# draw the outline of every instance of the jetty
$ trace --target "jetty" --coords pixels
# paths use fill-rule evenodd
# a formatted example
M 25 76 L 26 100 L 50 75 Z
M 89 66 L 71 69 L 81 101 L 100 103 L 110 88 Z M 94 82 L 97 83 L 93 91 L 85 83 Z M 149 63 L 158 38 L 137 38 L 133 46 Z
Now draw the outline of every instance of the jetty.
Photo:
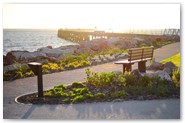
M 138 29 L 137 32 L 133 30 L 132 29 L 132 33 L 114 32 L 107 32 L 102 30 L 90 29 L 59 29 L 58 32 L 58 37 L 63 39 L 78 43 L 78 42 L 83 41 L 89 41 L 98 38 L 107 38 L 105 39 L 112 37 L 125 37 L 142 36 L 150 36 L 152 35 L 165 36 L 169 35 L 168 36 L 172 35 L 179 36 L 180 32 L 180 29 L 166 29 L 160 33 L 149 32 L 149 30 L 145 30 L 145 33 L 142 29 L 142 33 L 139 33 Z M 148 32 L 150 33 L 147 33 Z

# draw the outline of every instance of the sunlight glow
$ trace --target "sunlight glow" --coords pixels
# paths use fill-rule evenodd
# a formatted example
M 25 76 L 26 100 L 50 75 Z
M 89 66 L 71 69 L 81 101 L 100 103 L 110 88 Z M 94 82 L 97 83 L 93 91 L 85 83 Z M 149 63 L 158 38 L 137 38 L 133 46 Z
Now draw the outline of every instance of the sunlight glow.
M 149 29 L 156 28 L 154 29 L 161 28 L 180 28 L 180 4 L 3 4 L 3 28 L 96 28 L 102 30 L 118 30 L 120 31 L 124 29 L 133 28 L 145 28 Z

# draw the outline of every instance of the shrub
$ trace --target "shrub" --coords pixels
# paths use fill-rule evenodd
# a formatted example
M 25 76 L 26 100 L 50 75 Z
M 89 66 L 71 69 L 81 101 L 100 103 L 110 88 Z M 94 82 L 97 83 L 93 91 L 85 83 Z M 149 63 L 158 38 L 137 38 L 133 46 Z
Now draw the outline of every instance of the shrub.
M 124 75 L 125 80 L 126 84 L 126 86 L 131 85 L 135 85 L 137 80 L 135 78 L 130 72 L 125 72 Z
M 125 98 L 126 97 L 126 93 L 123 91 L 116 91 L 118 92 L 113 92 L 115 93 L 111 94 L 111 96 L 113 99 L 118 98 Z
M 18 78 L 23 78 L 24 77 L 23 72 L 19 71 L 17 71 L 15 77 Z
M 85 96 L 81 95 L 74 97 L 74 99 L 72 99 L 72 103 L 78 103 L 82 102 L 86 99 Z
M 146 86 L 145 87 L 148 85 L 153 83 L 153 79 L 151 77 L 145 76 L 141 76 L 139 79 L 139 80 L 138 84 L 142 86 Z
M 44 92 L 44 96 L 53 96 L 53 94 L 52 90 L 51 90 Z
M 67 98 L 62 101 L 65 103 L 71 103 L 71 100 Z
M 60 71 L 64 69 L 62 66 L 63 65 L 59 65 L 56 63 L 46 63 L 42 65 L 42 70 L 43 68 L 42 72 L 47 73 L 49 73 L 49 71 Z
M 72 85 L 73 88 L 82 88 L 86 87 L 86 85 L 80 82 L 73 82 Z
M 106 98 L 106 95 L 103 93 L 96 93 L 98 94 L 94 94 L 93 99 L 97 100 L 101 100 Z
M 73 91 L 76 95 L 79 95 L 90 94 L 90 92 L 88 88 L 74 88 Z
M 59 84 L 61 85 L 54 86 L 54 88 L 58 88 L 67 89 L 67 88 L 68 87 L 63 84 Z
M 125 80 L 122 76 L 117 74 L 113 72 L 104 73 L 106 72 L 99 73 L 95 73 L 91 72 L 89 68 L 87 68 L 86 71 L 86 76 L 87 74 L 86 81 L 86 82 L 96 87 L 97 88 L 103 88 L 107 86 L 114 88 L 114 86 L 125 86 Z
M 180 68 L 176 69 L 178 70 L 173 71 L 172 78 L 172 79 L 174 82 L 176 86 L 176 87 L 180 87 Z
M 27 77 L 32 76 L 35 74 L 31 71 L 29 71 L 25 73 Z

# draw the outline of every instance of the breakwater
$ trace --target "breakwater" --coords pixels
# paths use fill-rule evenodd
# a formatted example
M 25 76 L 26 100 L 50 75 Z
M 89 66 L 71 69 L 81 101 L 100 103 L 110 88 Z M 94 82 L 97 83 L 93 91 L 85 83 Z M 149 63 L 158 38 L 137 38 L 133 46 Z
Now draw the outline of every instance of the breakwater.
M 160 33 L 151 32 L 153 31 L 151 30 L 145 30 L 148 32 L 141 33 L 137 29 L 137 31 L 132 30 L 132 33 L 111 32 L 99 31 L 95 29 L 59 29 L 58 32 L 58 37 L 60 38 L 74 42 L 87 41 L 92 40 L 98 38 L 105 38 L 107 39 L 111 37 L 125 37 L 142 36 L 151 36 L 151 35 L 155 36 L 159 36 L 168 35 L 179 36 L 180 32 L 180 29 L 168 29 L 160 30 Z M 159 32 L 159 30 L 155 30 L 158 32 Z

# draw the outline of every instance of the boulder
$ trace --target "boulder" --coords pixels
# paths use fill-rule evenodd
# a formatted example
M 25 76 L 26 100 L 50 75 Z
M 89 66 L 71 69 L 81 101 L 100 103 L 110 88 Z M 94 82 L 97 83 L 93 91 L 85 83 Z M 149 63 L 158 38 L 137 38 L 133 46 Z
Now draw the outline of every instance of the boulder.
M 172 72 L 170 68 L 167 67 L 162 70 L 167 73 L 171 76 L 172 74 Z
M 61 50 L 58 48 L 52 49 L 49 47 L 43 47 L 45 48 L 41 48 L 36 51 L 39 51 L 46 54 L 48 57 L 53 57 L 57 58 L 58 57 L 62 54 L 63 54 L 63 50 Z
M 74 43 L 74 44 L 67 45 L 63 45 L 58 48 L 62 50 L 70 49 L 74 49 L 74 50 L 78 48 L 79 48 L 80 45 L 78 43 Z
M 39 52 L 27 52 L 23 53 L 20 57 L 18 61 L 22 61 L 27 62 L 35 61 L 39 59 L 42 59 L 47 57 L 45 53 Z
M 101 38 L 100 39 L 96 39 L 89 41 L 84 41 L 79 43 L 80 46 L 78 48 L 78 52 L 80 52 L 80 50 L 88 52 L 91 51 L 91 52 L 94 51 L 92 52 L 97 51 L 101 51 L 109 48 L 107 44 L 107 39 Z
M 164 64 L 164 68 L 168 68 L 172 71 L 177 69 L 178 68 L 174 63 L 170 61 L 171 62 L 168 62 Z
M 122 38 L 118 37 L 112 37 L 107 40 L 108 42 L 108 46 L 111 48 L 128 48 L 135 47 L 137 43 L 137 40 L 131 37 L 120 37 Z
M 14 71 L 19 69 L 17 65 L 13 64 L 14 65 L 8 65 L 3 67 L 3 73 L 6 73 L 10 71 Z
M 157 70 L 159 71 L 156 71 L 152 73 L 141 73 L 142 76 L 155 77 L 160 77 L 160 79 L 169 81 L 170 83 L 172 80 L 170 76 L 167 72 L 161 70 Z
M 12 71 L 19 70 L 19 68 L 26 68 L 30 67 L 26 64 L 11 64 L 13 65 L 8 65 L 3 67 L 3 73 L 6 73 Z
M 150 69 L 157 70 L 163 70 L 164 69 L 164 65 L 161 63 L 157 62 L 153 62 L 149 67 Z
M 27 51 L 10 51 L 12 52 L 8 52 L 6 56 L 7 57 L 10 59 L 11 59 L 15 61 L 19 61 L 20 58 L 22 54 L 26 53 L 30 53 Z
M 3 55 L 3 65 L 8 65 L 16 63 L 16 60 L 10 56 L 7 56 Z
M 6 56 L 6 60 L 10 60 L 9 64 L 10 63 L 21 62 L 27 62 L 34 61 L 38 59 L 45 58 L 46 56 L 46 54 L 41 52 L 35 52 L 21 51 L 10 51 L 12 52 L 8 52 Z

